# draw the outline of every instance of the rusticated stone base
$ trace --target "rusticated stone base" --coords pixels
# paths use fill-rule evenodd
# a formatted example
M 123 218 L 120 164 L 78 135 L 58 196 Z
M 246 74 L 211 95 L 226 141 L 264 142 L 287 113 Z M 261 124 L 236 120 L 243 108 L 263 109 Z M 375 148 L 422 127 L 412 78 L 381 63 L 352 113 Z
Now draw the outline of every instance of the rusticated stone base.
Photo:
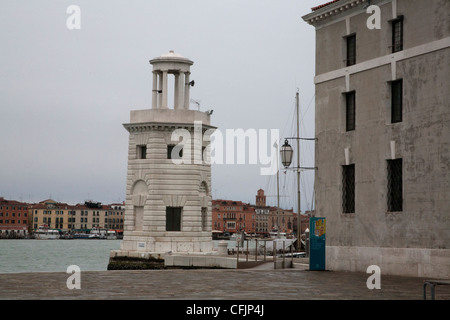
M 200 253 L 194 253 L 190 254 L 184 253 L 179 253 L 143 252 L 116 250 L 112 250 L 110 254 L 108 270 L 132 270 L 155 269 L 233 269 L 237 269 L 237 260 L 235 257 L 221 256 L 216 253 L 218 252 Z
M 147 258 L 125 257 L 110 257 L 108 266 L 106 270 L 134 270 L 157 269 L 164 269 L 165 267 L 164 263 L 164 259 L 158 259 L 151 257 Z

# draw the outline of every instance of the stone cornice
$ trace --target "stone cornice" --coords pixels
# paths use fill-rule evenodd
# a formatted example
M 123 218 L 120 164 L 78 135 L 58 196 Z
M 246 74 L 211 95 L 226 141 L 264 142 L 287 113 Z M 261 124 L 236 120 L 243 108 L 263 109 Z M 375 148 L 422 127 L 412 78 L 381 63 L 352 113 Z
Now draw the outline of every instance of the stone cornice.
M 314 11 L 313 12 L 302 17 L 304 21 L 312 25 L 314 25 L 319 22 L 326 20 L 343 13 L 354 8 L 370 3 L 370 0 L 341 0 L 324 6 Z
M 130 133 L 136 133 L 152 131 L 166 131 L 178 129 L 183 129 L 190 130 L 195 128 L 196 124 L 192 123 L 176 123 L 154 122 L 145 122 L 141 123 L 131 123 L 123 124 L 124 128 Z M 209 129 L 216 129 L 218 128 L 213 126 L 202 124 L 202 131 L 204 132 Z

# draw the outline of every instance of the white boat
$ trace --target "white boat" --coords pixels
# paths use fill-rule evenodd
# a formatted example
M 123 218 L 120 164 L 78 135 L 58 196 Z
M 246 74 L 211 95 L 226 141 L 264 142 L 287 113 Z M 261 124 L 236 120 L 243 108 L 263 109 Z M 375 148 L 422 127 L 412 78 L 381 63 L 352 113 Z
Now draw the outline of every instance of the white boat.
M 74 232 L 73 239 L 87 239 L 89 238 L 89 234 L 88 233 L 80 232 L 76 232 L 75 234 Z
M 35 239 L 44 240 L 54 239 L 58 239 L 60 238 L 60 234 L 58 230 L 50 228 L 46 225 L 42 225 L 38 227 L 38 228 L 34 233 L 34 235 Z
M 274 241 L 276 246 L 277 251 L 281 251 L 283 250 L 288 251 L 290 246 L 294 244 L 295 243 L 297 239 L 284 239 L 276 238 L 274 239 L 268 239 L 264 241 L 260 241 L 258 242 L 258 246 L 259 250 L 263 250 L 265 245 L 265 247 L 266 251 L 272 251 L 274 247 Z
M 270 233 L 269 231 L 269 236 L 270 238 L 279 239 L 285 239 L 287 238 L 287 234 L 284 232 L 271 231 Z
M 117 238 L 117 234 L 115 230 L 108 230 L 107 232 L 106 239 L 111 240 L 116 240 Z
M 93 227 L 95 228 L 91 229 L 89 236 L 89 239 L 106 239 L 106 229 L 100 228 Z

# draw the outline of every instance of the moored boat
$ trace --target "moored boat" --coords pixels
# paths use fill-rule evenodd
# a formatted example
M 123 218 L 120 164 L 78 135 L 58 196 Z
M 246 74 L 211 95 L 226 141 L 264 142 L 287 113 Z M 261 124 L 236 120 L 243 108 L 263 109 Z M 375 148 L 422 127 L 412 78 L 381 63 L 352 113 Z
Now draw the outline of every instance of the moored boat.
M 106 229 L 102 228 L 98 228 L 94 227 L 95 228 L 91 229 L 89 236 L 89 239 L 106 239 Z
M 107 232 L 106 239 L 110 240 L 114 240 L 118 239 L 117 234 L 118 233 L 114 230 L 108 230 Z
M 60 238 L 60 234 L 58 230 L 50 228 L 48 225 L 42 225 L 38 227 L 38 228 L 34 233 L 34 238 L 37 239 L 41 240 L 58 239 Z

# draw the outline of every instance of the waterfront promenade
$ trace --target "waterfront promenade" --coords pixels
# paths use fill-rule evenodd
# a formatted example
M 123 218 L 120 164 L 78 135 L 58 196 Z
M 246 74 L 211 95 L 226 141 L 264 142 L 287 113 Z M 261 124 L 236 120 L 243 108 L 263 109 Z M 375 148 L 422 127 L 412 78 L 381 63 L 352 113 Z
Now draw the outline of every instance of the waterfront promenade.
M 362 273 L 326 271 L 308 271 L 302 266 L 290 269 L 274 269 L 268 265 L 250 269 L 144 270 L 110 271 L 80 271 L 81 289 L 68 289 L 66 283 L 70 275 L 63 272 L 50 273 L 46 272 L 0 274 L 0 299 L 29 300 L 43 299 L 108 300 L 120 299 L 125 300 L 139 300 L 143 299 L 158 300 L 211 300 L 215 299 L 234 300 L 408 300 L 423 300 L 423 278 L 418 278 L 381 275 L 381 289 L 368 289 L 366 283 L 370 274 Z M 450 286 L 437 287 L 436 300 L 450 300 Z

